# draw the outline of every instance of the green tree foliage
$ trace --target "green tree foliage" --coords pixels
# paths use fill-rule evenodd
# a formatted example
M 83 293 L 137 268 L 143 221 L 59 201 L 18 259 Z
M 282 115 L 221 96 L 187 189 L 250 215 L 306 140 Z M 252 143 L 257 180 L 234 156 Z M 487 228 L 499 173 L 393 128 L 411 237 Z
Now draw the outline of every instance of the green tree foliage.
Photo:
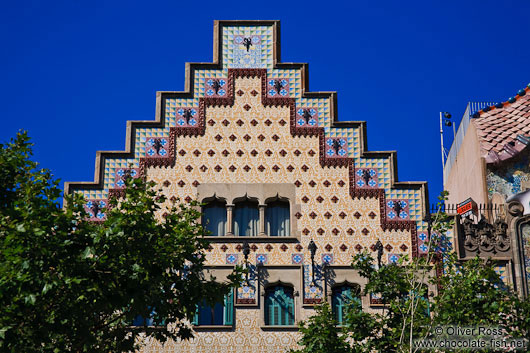
M 352 266 L 367 282 L 363 290 L 363 295 L 377 294 L 384 304 L 382 308 L 365 312 L 358 301 L 352 301 L 347 310 L 343 324 L 340 328 L 330 329 L 331 321 L 329 312 L 317 306 L 316 315 L 311 317 L 306 323 L 302 323 L 302 338 L 299 344 L 305 347 L 300 352 L 320 352 L 321 350 L 312 348 L 314 342 L 335 342 L 338 336 L 341 342 L 347 342 L 347 352 L 418 352 L 413 341 L 433 338 L 433 327 L 440 326 L 476 327 L 480 325 L 504 328 L 505 338 L 530 338 L 530 302 L 519 298 L 510 288 L 506 288 L 499 276 L 495 271 L 493 262 L 478 258 L 463 262 L 458 261 L 455 253 L 448 248 L 447 239 L 443 236 L 453 224 L 443 212 L 438 212 L 430 222 L 432 233 L 427 256 L 413 259 L 401 258 L 397 264 L 385 265 L 378 268 L 373 257 L 367 252 L 354 256 Z M 436 276 L 436 269 L 443 269 L 443 275 Z M 441 202 L 445 200 L 446 193 L 441 196 Z M 338 352 L 344 352 L 342 346 Z
M 131 178 L 127 179 L 126 198 L 110 200 L 104 223 L 89 222 L 80 195 L 66 196 L 64 208 L 58 203 L 61 190 L 49 171 L 38 167 L 37 163 L 31 161 L 32 146 L 26 133 L 20 133 L 10 143 L 0 145 L 0 317 L 0 351 L 7 352 L 118 352 L 133 350 L 139 341 L 139 335 L 153 337 L 163 342 L 168 339 L 189 338 L 192 332 L 188 323 L 193 317 L 197 304 L 203 300 L 212 303 L 220 301 L 240 276 L 236 273 L 229 278 L 232 283 L 222 284 L 204 276 L 204 250 L 208 245 L 202 238 L 203 230 L 198 221 L 200 214 L 194 207 L 181 204 L 169 206 L 167 217 L 161 222 L 154 215 L 166 209 L 167 201 L 153 189 L 154 184 Z M 156 327 L 131 328 L 131 324 L 138 315 L 152 319 L 160 325 Z
M 504 314 L 512 312 L 514 301 L 518 301 L 515 294 L 505 287 L 499 276 L 495 271 L 493 263 L 477 257 L 462 264 L 457 263 L 455 255 L 451 255 L 446 263 L 444 276 L 439 279 L 442 290 L 433 300 L 434 310 L 434 321 L 441 325 L 455 325 L 463 327 L 474 325 L 496 325 L 502 322 Z
M 328 303 L 324 303 L 316 308 L 316 314 L 308 319 L 304 324 L 299 327 L 302 334 L 302 338 L 300 342 L 303 348 L 299 350 L 291 350 L 291 353 L 349 353 L 349 347 L 345 340 L 344 335 L 339 335 L 336 327 L 337 323 L 333 315 Z

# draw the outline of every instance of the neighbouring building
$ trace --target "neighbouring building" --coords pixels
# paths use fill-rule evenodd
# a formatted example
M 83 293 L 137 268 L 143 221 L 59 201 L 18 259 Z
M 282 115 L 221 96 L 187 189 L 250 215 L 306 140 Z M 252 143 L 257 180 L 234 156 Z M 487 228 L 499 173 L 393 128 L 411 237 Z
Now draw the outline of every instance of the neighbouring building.
M 110 195 L 122 195 L 125 175 L 142 176 L 157 183 L 171 202 L 177 198 L 186 202 L 196 199 L 203 203 L 203 220 L 211 246 L 206 255 L 208 268 L 220 281 L 238 264 L 243 264 L 247 248 L 250 270 L 249 279 L 214 308 L 200 307 L 194 325 L 196 338 L 188 342 L 169 342 L 163 348 L 158 342 L 150 342 L 144 352 L 282 352 L 297 346 L 300 336 L 296 324 L 312 314 L 314 304 L 329 300 L 340 322 L 344 297 L 357 296 L 367 310 L 378 310 L 381 304 L 376 296 L 358 296 L 359 290 L 365 283 L 350 266 L 352 256 L 366 249 L 375 253 L 382 250 L 382 263 L 394 263 L 401 255 L 420 256 L 426 253 L 427 225 L 423 220 L 426 213 L 427 195 L 425 182 L 397 182 L 396 152 L 367 151 L 367 124 L 362 121 L 339 121 L 337 114 L 337 95 L 333 92 L 309 92 L 307 64 L 280 63 L 280 25 L 278 21 L 216 21 L 214 25 L 214 63 L 187 64 L 185 92 L 161 92 L 157 94 L 156 116 L 154 121 L 128 122 L 126 148 L 124 152 L 97 152 L 95 182 L 65 183 L 65 193 L 82 193 L 88 201 L 87 210 L 95 221 L 105 219 L 104 208 Z M 314 243 L 314 267 L 310 250 Z
M 530 278 L 530 191 L 530 146 L 530 89 L 527 87 L 518 91 L 517 95 L 504 102 L 493 104 L 483 104 L 469 103 L 450 151 L 444 172 L 444 187 L 449 193 L 449 204 L 462 203 L 470 198 L 481 207 L 476 207 L 473 217 L 460 217 L 458 223 L 457 251 L 463 260 L 477 255 L 496 260 L 497 268 L 506 282 L 522 295 L 528 295 L 528 282 Z

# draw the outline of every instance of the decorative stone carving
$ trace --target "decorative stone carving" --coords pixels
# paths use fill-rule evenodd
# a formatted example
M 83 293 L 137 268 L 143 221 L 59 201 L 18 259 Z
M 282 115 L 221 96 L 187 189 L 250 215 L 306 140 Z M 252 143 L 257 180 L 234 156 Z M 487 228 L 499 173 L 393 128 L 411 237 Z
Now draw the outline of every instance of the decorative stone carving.
M 524 207 L 519 201 L 512 201 L 508 203 L 508 211 L 511 215 L 515 217 L 523 215 Z
M 510 249 L 510 240 L 507 234 L 507 229 L 508 227 L 505 221 L 500 218 L 495 219 L 494 224 L 490 224 L 482 214 L 480 221 L 476 224 L 469 218 L 466 217 L 462 222 L 462 226 L 464 239 L 464 248 L 469 251 L 480 253 L 481 252 L 491 252 L 495 253 L 500 252 L 504 252 Z

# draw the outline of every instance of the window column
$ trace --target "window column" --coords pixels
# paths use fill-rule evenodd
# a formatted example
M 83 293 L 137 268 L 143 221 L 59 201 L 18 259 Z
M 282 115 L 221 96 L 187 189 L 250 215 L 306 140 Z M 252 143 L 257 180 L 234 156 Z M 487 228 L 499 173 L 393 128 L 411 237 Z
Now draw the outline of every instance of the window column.
M 265 230 L 265 210 L 267 205 L 265 204 L 261 205 L 260 203 L 259 208 L 259 236 L 264 236 L 266 235 Z
M 232 204 L 228 204 L 226 205 L 227 211 L 227 215 L 226 234 L 228 236 L 233 236 L 233 213 L 234 205 Z

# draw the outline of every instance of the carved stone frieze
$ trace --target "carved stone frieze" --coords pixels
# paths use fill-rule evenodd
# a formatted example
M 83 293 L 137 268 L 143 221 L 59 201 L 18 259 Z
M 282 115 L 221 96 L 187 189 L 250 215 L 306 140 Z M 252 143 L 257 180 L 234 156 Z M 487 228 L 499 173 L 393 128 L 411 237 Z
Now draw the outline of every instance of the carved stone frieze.
M 508 225 L 503 219 L 497 218 L 493 224 L 489 223 L 483 215 L 479 222 L 475 224 L 471 219 L 467 217 L 462 220 L 461 225 L 461 230 L 459 237 L 463 242 L 463 246 L 466 252 L 470 252 L 478 254 L 483 253 L 491 253 L 495 254 L 500 253 L 504 253 L 510 249 L 510 240 L 507 231 Z

